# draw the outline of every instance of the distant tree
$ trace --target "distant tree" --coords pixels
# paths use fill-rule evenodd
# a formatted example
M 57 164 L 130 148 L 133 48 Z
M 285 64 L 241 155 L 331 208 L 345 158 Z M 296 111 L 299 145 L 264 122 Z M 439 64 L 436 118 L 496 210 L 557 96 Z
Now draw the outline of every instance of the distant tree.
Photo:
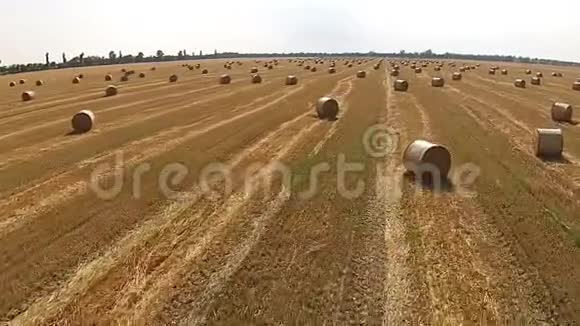
M 179 57 L 177 58 L 181 58 L 185 55 L 183 55 L 183 51 L 179 51 L 177 56 Z
M 144 58 L 144 54 L 143 52 L 139 52 L 137 56 L 136 57 L 136 62 L 142 62 Z
M 156 53 L 156 56 L 159 58 L 163 58 L 164 56 L 164 52 L 162 50 L 158 50 Z
M 84 56 L 85 56 L 84 52 L 80 54 L 79 57 L 79 61 L 82 66 L 84 63 Z
M 119 59 L 122 59 L 123 57 L 122 51 L 119 51 Z
M 183 56 L 186 57 L 187 57 L 187 52 L 184 48 L 183 52 Z
M 49 54 L 47 51 L 45 54 L 45 61 L 47 66 L 48 66 L 50 65 Z
M 202 49 L 201 51 L 200 49 L 199 56 L 203 56 L 203 54 Z
M 67 62 L 66 55 L 63 51 L 62 58 L 63 64 L 66 64 Z
M 215 49 L 214 52 L 214 56 L 217 56 L 218 54 L 217 49 Z
M 110 51 L 109 54 L 109 59 L 112 61 L 114 61 L 117 57 L 115 52 L 114 51 Z

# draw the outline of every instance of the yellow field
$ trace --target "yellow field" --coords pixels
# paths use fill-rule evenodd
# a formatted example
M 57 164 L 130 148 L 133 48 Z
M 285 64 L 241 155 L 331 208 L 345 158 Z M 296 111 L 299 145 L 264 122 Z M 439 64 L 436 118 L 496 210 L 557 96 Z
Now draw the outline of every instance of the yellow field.
M 375 71 L 376 58 L 349 68 L 337 59 L 336 74 L 328 74 L 329 59 L 322 64 L 306 61 L 319 69 L 313 73 L 284 58 L 271 71 L 250 59 L 225 70 L 225 60 L 201 61 L 201 69 L 188 70 L 180 62 L 70 69 L 0 77 L 0 322 L 19 324 L 210 324 L 415 324 L 571 324 L 580 319 L 580 125 L 554 123 L 549 116 L 552 103 L 558 100 L 580 108 L 580 92 L 571 89 L 580 69 L 488 63 L 464 73 L 461 81 L 451 81 L 452 68 L 447 64 L 438 72 L 430 65 L 419 75 L 403 65 L 399 78 L 409 80 L 408 92 L 393 92 L 388 59 Z M 401 157 L 406 146 L 417 138 L 445 145 L 453 155 L 451 183 L 436 191 L 418 186 L 405 175 Z M 563 128 L 565 140 L 564 158 L 545 162 L 534 155 L 535 128 Z M 367 136 L 377 125 L 390 128 L 391 155 L 370 155 Z M 318 120 L 314 107 L 319 98 L 327 95 L 338 99 L 342 109 L 336 121 Z M 85 134 L 71 134 L 71 116 L 82 109 L 93 110 L 97 119 L 93 130 Z M 526 68 L 545 73 L 541 86 L 530 86 Z M 252 85 L 250 67 L 257 66 L 264 82 Z M 493 64 L 509 70 L 509 75 L 487 75 Z M 24 103 L 19 95 L 26 90 L 36 91 L 36 99 Z M 227 72 L 233 77 L 231 85 L 218 85 L 218 76 Z M 119 95 L 105 98 L 105 87 L 118 84 Z M 119 82 L 122 68 L 135 71 L 128 82 Z M 444 76 L 444 88 L 430 87 L 433 76 Z M 287 75 L 297 75 L 298 85 L 285 86 Z M 513 87 L 515 78 L 526 79 L 527 89 Z M 367 78 L 356 78 L 357 70 L 366 70 Z M 71 82 L 79 73 L 85 74 L 78 85 Z M 177 83 L 169 83 L 170 74 L 178 74 Z M 550 76 L 553 71 L 564 73 L 562 78 Z M 109 72 L 114 81 L 104 81 Z

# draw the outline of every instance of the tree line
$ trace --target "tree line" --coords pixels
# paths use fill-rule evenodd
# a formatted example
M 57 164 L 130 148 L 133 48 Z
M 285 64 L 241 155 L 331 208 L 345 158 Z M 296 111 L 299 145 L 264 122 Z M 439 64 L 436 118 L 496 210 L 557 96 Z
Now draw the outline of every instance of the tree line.
M 506 55 L 482 55 L 449 53 L 437 54 L 429 50 L 422 52 L 407 52 L 403 50 L 397 53 L 378 53 L 373 51 L 365 53 L 314 53 L 310 52 L 284 53 L 246 53 L 226 52 L 220 53 L 216 50 L 213 54 L 189 53 L 185 50 L 181 50 L 175 55 L 167 55 L 161 50 L 157 50 L 154 56 L 145 56 L 142 51 L 135 55 L 130 54 L 125 55 L 120 51 L 110 51 L 107 57 L 99 56 L 86 56 L 82 53 L 68 60 L 66 53 L 62 53 L 60 62 L 52 61 L 50 53 L 45 53 L 45 63 L 16 64 L 8 66 L 0 66 L 0 75 L 55 69 L 120 64 L 156 62 L 187 60 L 198 60 L 214 58 L 229 59 L 233 58 L 286 57 L 384 57 L 391 58 L 428 59 L 471 60 L 525 63 L 532 64 L 567 65 L 580 66 L 580 64 L 575 62 Z

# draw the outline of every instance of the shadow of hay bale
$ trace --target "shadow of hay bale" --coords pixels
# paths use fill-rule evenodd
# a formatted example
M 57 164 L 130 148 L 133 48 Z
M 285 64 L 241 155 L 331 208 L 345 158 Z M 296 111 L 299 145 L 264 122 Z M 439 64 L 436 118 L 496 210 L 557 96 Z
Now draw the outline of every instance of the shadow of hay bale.
M 572 164 L 572 162 L 562 155 L 563 156 L 537 156 L 540 160 L 546 163 L 551 163 L 556 164 L 567 165 Z
M 451 193 L 455 191 L 455 187 L 452 182 L 447 176 L 441 177 L 437 180 L 431 173 L 427 172 L 423 173 L 418 179 L 417 175 L 411 171 L 406 171 L 403 175 L 404 182 L 408 184 L 413 184 L 422 189 L 436 193 Z

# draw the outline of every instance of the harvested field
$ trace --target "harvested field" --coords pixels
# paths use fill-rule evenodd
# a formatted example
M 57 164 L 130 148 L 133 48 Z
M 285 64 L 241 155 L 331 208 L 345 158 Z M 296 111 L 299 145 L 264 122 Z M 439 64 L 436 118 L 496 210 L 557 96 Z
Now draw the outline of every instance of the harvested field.
M 501 63 L 509 73 L 488 74 L 495 63 L 458 62 L 462 82 L 453 82 L 457 68 L 445 61 L 419 73 L 400 60 L 387 60 L 375 70 L 378 60 L 348 59 L 365 72 L 365 79 L 341 63 L 334 73 L 314 73 L 286 58 L 274 61 L 275 69 L 260 69 L 261 83 L 248 83 L 248 69 L 257 63 L 250 59 L 224 68 L 224 60 L 141 64 L 56 70 L 0 77 L 0 324 L 33 325 L 135 324 L 139 325 L 368 324 L 398 325 L 573 324 L 580 320 L 580 128 L 571 114 L 553 120 L 552 106 L 557 102 L 580 108 L 580 93 L 570 87 L 580 75 L 579 69 L 537 65 L 532 69 L 546 72 L 540 87 L 514 88 L 514 79 L 530 80 L 523 65 Z M 407 171 L 402 158 L 407 146 L 417 139 L 440 145 L 451 153 L 451 170 L 446 178 L 425 179 Z M 562 129 L 563 155 L 549 159 L 537 156 L 536 129 Z M 320 120 L 315 107 L 322 96 L 338 101 L 338 116 Z M 71 133 L 71 118 L 82 109 L 92 111 L 90 126 Z M 120 83 L 121 69 L 147 73 L 146 78 L 132 78 Z M 426 151 L 411 162 L 441 162 Z M 408 81 L 408 91 L 395 91 L 395 78 Z M 22 93 L 34 88 L 34 100 L 23 102 Z M 226 71 L 232 81 L 227 87 L 217 82 Z M 43 87 L 10 82 L 45 80 Z M 450 81 L 434 90 L 433 78 Z M 324 72 L 333 60 L 317 61 Z M 436 65 L 417 59 L 417 68 Z M 71 77 L 83 74 L 82 82 L 71 84 Z M 396 78 L 391 72 L 395 64 L 400 66 Z M 179 76 L 179 82 L 167 82 L 171 75 Z M 111 85 L 116 93 L 104 92 Z M 316 61 L 304 58 L 306 66 Z

